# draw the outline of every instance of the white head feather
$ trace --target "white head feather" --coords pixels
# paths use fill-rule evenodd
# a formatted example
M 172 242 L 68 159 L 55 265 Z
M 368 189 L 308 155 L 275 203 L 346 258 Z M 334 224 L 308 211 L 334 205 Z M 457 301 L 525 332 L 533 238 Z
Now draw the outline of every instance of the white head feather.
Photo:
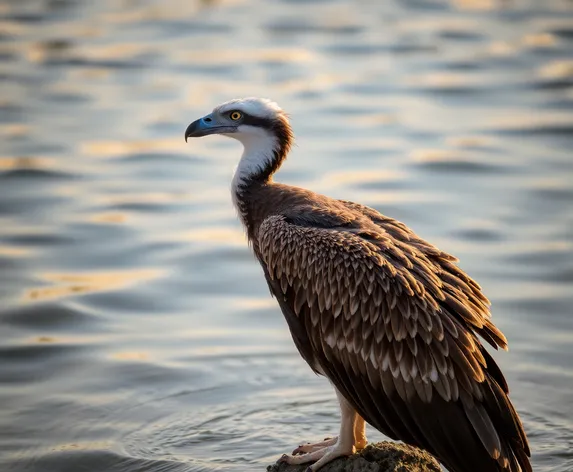
M 214 113 L 225 113 L 232 110 L 238 110 L 255 117 L 271 119 L 275 118 L 284 113 L 277 103 L 265 98 L 249 97 L 248 98 L 236 99 L 231 100 L 220 105 L 213 110 Z

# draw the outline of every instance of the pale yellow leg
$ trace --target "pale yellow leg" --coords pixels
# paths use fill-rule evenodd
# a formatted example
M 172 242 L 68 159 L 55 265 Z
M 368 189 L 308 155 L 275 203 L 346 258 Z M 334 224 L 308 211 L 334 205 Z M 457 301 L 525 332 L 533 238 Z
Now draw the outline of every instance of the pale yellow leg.
M 358 447 L 363 448 L 366 444 L 366 438 L 364 433 L 365 425 L 364 421 L 340 393 L 336 391 L 339 400 L 341 411 L 341 418 L 340 433 L 338 437 L 326 440 L 321 443 L 301 446 L 294 451 L 301 452 L 307 452 L 306 454 L 296 455 L 283 455 L 280 460 L 292 464 L 304 464 L 314 462 L 307 470 L 310 472 L 316 472 L 324 465 L 338 457 L 351 455 L 357 451 Z

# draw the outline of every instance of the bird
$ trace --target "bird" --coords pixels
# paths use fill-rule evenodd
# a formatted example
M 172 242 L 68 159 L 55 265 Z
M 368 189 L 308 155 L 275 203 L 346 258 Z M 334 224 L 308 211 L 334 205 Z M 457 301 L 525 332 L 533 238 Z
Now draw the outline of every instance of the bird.
M 405 224 L 358 203 L 330 198 L 303 188 L 275 182 L 272 177 L 283 164 L 295 139 L 288 116 L 276 103 L 268 99 L 250 97 L 227 101 L 186 128 L 185 139 L 217 134 L 236 139 L 243 145 L 243 152 L 233 177 L 231 188 L 232 199 L 254 255 L 259 262 L 272 296 L 276 298 L 300 355 L 317 375 L 325 376 L 333 386 L 340 405 L 341 415 L 339 435 L 316 443 L 304 443 L 278 460 L 292 464 L 308 464 L 307 472 L 315 472 L 335 458 L 350 455 L 366 447 L 366 422 L 388 437 L 429 451 L 451 472 L 531 472 L 530 450 L 522 422 L 508 396 L 509 390 L 504 375 L 478 336 L 494 348 L 507 350 L 506 336 L 491 322 L 490 303 L 477 283 L 459 267 L 457 259 L 421 238 Z

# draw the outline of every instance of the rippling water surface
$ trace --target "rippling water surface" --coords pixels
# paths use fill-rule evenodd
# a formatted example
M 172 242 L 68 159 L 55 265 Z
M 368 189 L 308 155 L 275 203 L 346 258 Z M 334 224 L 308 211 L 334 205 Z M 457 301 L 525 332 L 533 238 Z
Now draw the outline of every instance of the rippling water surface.
M 183 142 L 186 125 L 228 98 L 248 95 L 271 96 L 290 112 L 298 144 L 277 179 L 369 205 L 403 221 L 443 249 L 456 254 L 493 301 L 494 319 L 510 339 L 511 352 L 497 354 L 530 437 L 536 472 L 573 471 L 573 5 L 572 1 L 467 0 L 339 1 L 119 1 L 27 0 L 0 4 L 0 471 L 257 471 L 297 444 L 337 431 L 337 401 L 326 381 L 314 376 L 296 353 L 283 319 L 246 244 L 231 203 L 228 183 L 240 152 L 239 144 L 221 137 Z

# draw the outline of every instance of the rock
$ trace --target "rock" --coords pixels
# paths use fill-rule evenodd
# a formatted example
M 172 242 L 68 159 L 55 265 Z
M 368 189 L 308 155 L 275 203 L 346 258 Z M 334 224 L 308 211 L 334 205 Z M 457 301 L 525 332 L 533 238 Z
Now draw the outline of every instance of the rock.
M 384 441 L 376 444 L 370 444 L 363 450 L 351 456 L 336 459 L 322 467 L 319 472 L 441 472 L 440 466 L 434 457 L 425 451 L 404 444 Z M 267 472 L 305 472 L 310 464 L 300 465 L 290 465 L 278 462 L 267 467 Z

